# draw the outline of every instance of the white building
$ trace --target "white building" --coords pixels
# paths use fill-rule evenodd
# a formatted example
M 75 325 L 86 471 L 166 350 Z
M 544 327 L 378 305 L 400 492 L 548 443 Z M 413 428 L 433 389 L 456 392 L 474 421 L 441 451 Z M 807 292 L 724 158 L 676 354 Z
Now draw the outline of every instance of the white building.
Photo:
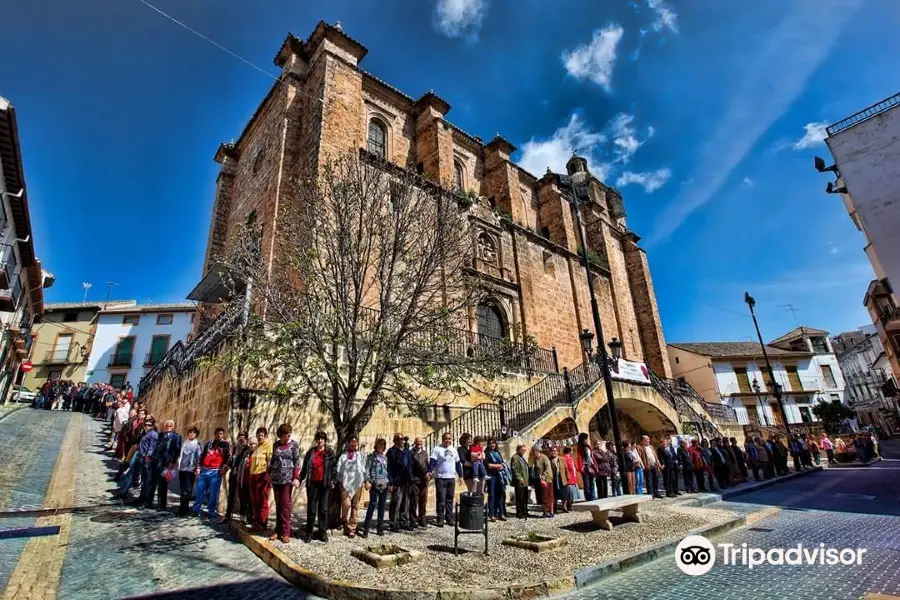
M 866 251 L 879 278 L 887 278 L 892 286 L 900 285 L 900 93 L 895 95 L 828 127 L 825 141 L 834 159 L 841 178 L 840 182 L 847 190 L 849 198 L 844 198 L 852 217 L 865 232 L 868 244 Z
M 753 342 L 706 342 L 702 343 L 668 343 L 668 351 L 674 377 L 689 383 L 708 401 L 725 404 L 735 409 L 739 423 L 746 425 L 782 425 L 784 420 L 776 402 L 760 345 Z M 844 378 L 825 331 L 806 327 L 799 327 L 767 345 L 766 349 L 775 377 L 775 381 L 781 388 L 783 404 L 789 424 L 809 423 L 817 421 L 812 409 L 818 402 L 836 400 L 846 403 Z
M 857 412 L 860 424 L 879 426 L 892 434 L 900 430 L 900 414 L 897 403 L 898 391 L 897 381 L 893 376 L 882 342 L 874 326 L 866 326 L 850 332 L 845 332 L 836 336 L 832 340 L 846 382 L 848 399 L 851 407 Z
M 174 303 L 175 304 L 122 305 L 110 306 L 100 312 L 88 363 L 87 382 L 107 382 L 116 387 L 123 387 L 129 383 L 136 389 L 141 378 L 164 357 L 173 344 L 179 341 L 186 343 L 192 331 L 196 310 L 194 304 Z
M 876 275 L 865 294 L 863 302 L 869 312 L 885 351 L 886 358 L 895 378 L 900 378 L 900 305 L 895 289 L 900 283 L 900 94 L 896 94 L 828 127 L 825 141 L 834 159 L 837 178 L 830 190 L 840 194 L 851 219 L 863 235 L 864 249 Z

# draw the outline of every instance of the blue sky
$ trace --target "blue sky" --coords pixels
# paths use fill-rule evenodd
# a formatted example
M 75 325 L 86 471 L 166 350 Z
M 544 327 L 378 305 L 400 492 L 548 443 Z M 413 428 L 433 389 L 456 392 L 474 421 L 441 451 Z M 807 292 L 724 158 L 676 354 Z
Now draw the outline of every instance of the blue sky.
M 531 0 L 431 0 L 327 1 L 149 0 L 157 6 L 274 75 L 272 59 L 288 29 L 305 38 L 318 20 L 341 21 L 345 31 L 369 47 L 362 67 L 415 97 L 432 88 L 453 106 L 447 118 L 466 130 L 489 140 L 497 131 L 520 147 L 515 159 L 539 175 L 548 165 L 560 171 L 574 147 L 589 157 L 593 171 L 624 192 L 629 227 L 640 235 L 648 252 L 666 335 L 670 341 L 747 339 L 754 334 L 742 298 L 745 288 L 756 296 L 764 335 L 770 339 L 797 325 L 788 303 L 803 323 L 837 332 L 868 323 L 861 299 L 872 275 L 858 234 L 838 197 L 823 194 L 827 179 L 811 168 L 814 153 L 829 159 L 822 128 L 897 91 L 896 58 L 900 53 L 896 27 L 900 4 L 885 0 L 757 0 L 753 3 L 662 0 L 557 1 Z M 0 92 L 17 106 L 38 255 L 59 280 L 46 294 L 50 301 L 79 300 L 85 280 L 93 284 L 88 298 L 104 298 L 108 280 L 118 283 L 112 297 L 154 301 L 182 300 L 200 276 L 218 165 L 212 159 L 218 143 L 237 137 L 272 80 L 167 20 L 137 0 L 7 0 L 2 13 L 9 26 L 0 39 Z

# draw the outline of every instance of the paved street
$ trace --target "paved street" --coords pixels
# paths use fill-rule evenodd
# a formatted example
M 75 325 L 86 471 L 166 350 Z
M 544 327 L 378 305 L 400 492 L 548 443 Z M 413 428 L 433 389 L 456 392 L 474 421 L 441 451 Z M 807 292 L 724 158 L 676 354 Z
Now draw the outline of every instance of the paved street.
M 705 575 L 693 577 L 683 574 L 676 565 L 673 555 L 605 579 L 597 584 L 566 596 L 566 600 L 693 600 L 706 597 L 718 600 L 761 600 L 790 598 L 852 600 L 874 591 L 900 596 L 900 441 L 889 441 L 882 449 L 888 459 L 865 468 L 827 470 L 783 484 L 734 498 L 721 504 L 744 511 L 765 506 L 778 506 L 784 508 L 780 514 L 714 539 L 714 543 L 730 543 L 765 549 L 796 546 L 799 542 L 811 548 L 823 543 L 829 548 L 868 548 L 862 566 L 774 566 L 766 565 L 750 570 L 742 566 L 723 566 L 718 556 L 715 568 Z
M 102 451 L 101 424 L 84 415 L 58 412 L 35 411 L 29 408 L 17 411 L 0 422 L 0 591 L 3 598 L 59 598 L 67 600 L 103 600 L 135 597 L 204 599 L 209 598 L 251 598 L 259 600 L 308 597 L 285 581 L 230 535 L 226 528 L 154 511 L 134 511 L 109 502 L 111 459 Z M 10 517 L 10 511 L 43 506 L 78 510 L 54 516 Z
M 67 600 L 100 600 L 124 598 L 252 598 L 256 600 L 308 597 L 287 583 L 234 539 L 226 529 L 164 513 L 126 509 L 109 501 L 109 470 L 115 465 L 102 449 L 101 424 L 84 415 L 22 409 L 0 421 L 0 590 L 3 598 L 61 598 Z M 867 548 L 862 566 L 763 566 L 753 569 L 717 564 L 710 573 L 695 578 L 683 574 L 677 568 L 672 555 L 607 579 L 567 596 L 565 600 L 642 599 L 675 600 L 708 596 L 718 600 L 798 597 L 813 600 L 862 598 L 869 591 L 900 595 L 900 442 L 888 442 L 883 449 L 888 459 L 867 468 L 833 469 L 738 497 L 722 504 L 745 513 L 769 506 L 781 507 L 783 512 L 714 540 L 767 549 L 794 545 Z M 16 516 L 13 512 L 41 507 L 65 508 L 58 515 Z

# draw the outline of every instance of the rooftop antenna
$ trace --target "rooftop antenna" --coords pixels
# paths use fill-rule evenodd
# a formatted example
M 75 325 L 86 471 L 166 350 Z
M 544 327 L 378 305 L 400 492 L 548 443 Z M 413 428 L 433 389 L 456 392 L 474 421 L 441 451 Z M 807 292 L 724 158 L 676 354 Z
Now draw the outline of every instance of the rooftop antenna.
M 83 302 L 86 302 L 89 289 L 93 286 L 90 282 L 82 282 L 82 285 L 84 289 L 84 293 Z
M 801 329 L 801 334 L 805 333 L 803 326 L 800 323 L 797 317 L 797 309 L 791 304 L 783 304 L 777 306 L 784 308 L 789 311 L 790 311 L 797 325 Z
M 110 300 L 112 290 L 114 286 L 118 286 L 119 284 L 115 282 L 107 281 L 108 291 L 106 296 L 106 300 L 104 305 L 104 309 L 106 309 Z

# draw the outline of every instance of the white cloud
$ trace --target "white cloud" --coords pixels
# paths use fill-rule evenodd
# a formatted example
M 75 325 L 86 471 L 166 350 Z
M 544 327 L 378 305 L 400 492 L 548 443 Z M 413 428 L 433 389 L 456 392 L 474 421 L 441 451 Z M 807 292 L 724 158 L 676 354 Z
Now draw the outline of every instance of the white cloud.
M 611 87 L 612 74 L 617 55 L 617 47 L 625 31 L 620 25 L 610 24 L 606 28 L 595 30 L 590 43 L 563 52 L 561 58 L 568 73 L 578 79 L 587 79 L 609 91 Z
M 831 255 L 836 255 L 840 254 L 841 250 L 841 248 L 837 246 L 830 240 L 827 242 L 828 252 Z
M 648 126 L 647 131 L 647 137 L 649 138 L 654 136 L 655 134 L 655 128 L 652 126 Z
M 647 0 L 647 4 L 655 14 L 655 20 L 651 25 L 651 29 L 656 32 L 666 29 L 674 33 L 678 33 L 677 20 L 678 15 L 670 8 L 666 4 L 663 0 Z
M 782 297 L 847 288 L 863 291 L 874 276 L 870 262 L 857 262 L 838 265 L 830 264 L 826 266 L 801 269 L 786 273 L 777 279 L 756 283 L 735 285 L 735 289 L 750 289 L 754 295 L 770 294 L 777 297 Z
M 485 0 L 438 0 L 435 9 L 435 24 L 438 30 L 450 37 L 476 36 L 486 9 Z
M 749 177 L 744 177 L 742 181 L 743 185 L 747 187 L 751 187 L 755 184 L 754 180 Z
M 613 141 L 615 157 L 616 162 L 627 163 L 645 141 L 637 139 L 637 133 L 634 123 L 634 115 L 624 113 L 620 113 L 611 120 L 609 127 L 611 137 Z M 656 132 L 652 126 L 648 128 L 648 139 Z
M 811 122 L 804 126 L 805 134 L 791 146 L 795 150 L 801 150 L 809 148 L 817 144 L 823 143 L 827 135 L 826 129 L 829 124 L 826 122 Z
M 746 68 L 723 115 L 711 127 L 711 134 L 701 146 L 696 161 L 697 166 L 692 176 L 700 183 L 682 189 L 673 202 L 660 211 L 647 244 L 652 246 L 668 239 L 691 214 L 709 202 L 773 123 L 783 115 L 806 88 L 808 80 L 827 56 L 841 32 L 862 4 L 862 0 L 821 0 L 815 3 L 801 2 L 787 4 L 784 17 L 774 31 L 765 33 L 765 43 L 759 47 L 757 55 L 745 61 Z
M 608 168 L 599 161 L 599 147 L 607 138 L 602 132 L 592 130 L 577 113 L 573 113 L 567 124 L 557 129 L 550 138 L 542 140 L 533 138 L 523 145 L 519 165 L 540 178 L 548 167 L 555 172 L 565 173 L 565 164 L 575 151 L 587 157 L 592 171 L 601 180 Z
M 573 113 L 566 124 L 560 127 L 548 138 L 534 138 L 523 144 L 519 165 L 536 176 L 541 177 L 548 167 L 554 172 L 565 173 L 565 166 L 574 151 L 587 158 L 592 174 L 602 181 L 614 177 L 655 131 L 648 126 L 648 138 L 638 139 L 634 115 L 625 113 L 616 114 L 602 129 L 594 129 L 577 113 Z M 643 186 L 647 192 L 653 192 L 666 183 L 671 176 L 671 172 L 667 167 L 646 172 L 625 171 L 619 174 L 617 185 L 622 186 L 634 184 Z
M 615 186 L 622 187 L 632 184 L 642 185 L 647 193 L 652 193 L 664 185 L 671 178 L 671 170 L 667 168 L 663 168 L 655 171 L 639 173 L 628 171 L 623 172 L 618 178 Z

